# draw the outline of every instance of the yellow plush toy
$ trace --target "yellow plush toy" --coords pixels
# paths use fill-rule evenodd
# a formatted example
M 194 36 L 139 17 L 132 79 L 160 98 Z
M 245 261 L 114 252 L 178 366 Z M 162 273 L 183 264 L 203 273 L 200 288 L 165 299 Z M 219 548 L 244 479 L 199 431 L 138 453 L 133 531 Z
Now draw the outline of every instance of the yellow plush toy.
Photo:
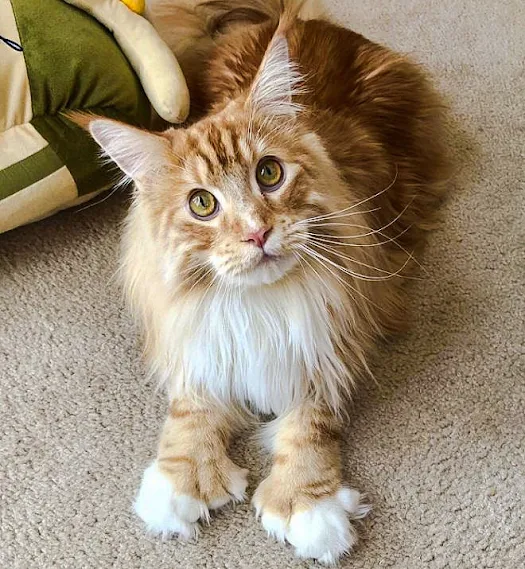
M 89 13 L 113 33 L 115 39 L 138 75 L 144 90 L 153 107 L 164 120 L 171 123 L 179 123 L 185 120 L 189 112 L 189 94 L 185 78 L 175 57 L 148 20 L 140 15 L 145 9 L 145 0 L 66 0 L 64 1 Z
M 122 0 L 125 5 L 133 11 L 138 14 L 143 14 L 145 9 L 145 0 Z

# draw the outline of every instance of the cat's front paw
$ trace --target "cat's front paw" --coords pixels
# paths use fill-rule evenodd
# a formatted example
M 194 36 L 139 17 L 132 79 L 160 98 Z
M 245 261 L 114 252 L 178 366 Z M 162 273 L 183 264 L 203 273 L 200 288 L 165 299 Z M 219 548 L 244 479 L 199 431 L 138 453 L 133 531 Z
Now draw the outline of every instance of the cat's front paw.
M 287 541 L 292 544 L 298 557 L 315 559 L 322 563 L 333 564 L 343 555 L 349 552 L 357 541 L 356 533 L 349 520 L 365 517 L 370 508 L 362 504 L 359 492 L 342 486 L 333 494 L 317 498 L 305 506 L 305 502 L 299 495 L 295 498 L 286 497 L 278 487 L 272 488 L 272 478 L 271 476 L 258 487 L 253 499 L 253 503 L 264 527 L 269 534 L 281 541 Z
M 214 484 L 213 492 L 194 492 L 193 495 L 177 490 L 168 473 L 159 468 L 159 464 L 156 460 L 144 472 L 140 488 L 134 506 L 136 514 L 144 521 L 149 532 L 163 536 L 178 535 L 185 540 L 197 537 L 199 532 L 198 520 L 209 520 L 209 510 L 219 508 L 231 501 L 242 501 L 245 497 L 245 492 L 247 484 L 247 470 L 238 467 L 230 462 L 228 470 L 221 473 L 221 483 Z M 188 477 L 195 474 L 188 472 Z M 198 482 L 195 488 L 200 488 Z

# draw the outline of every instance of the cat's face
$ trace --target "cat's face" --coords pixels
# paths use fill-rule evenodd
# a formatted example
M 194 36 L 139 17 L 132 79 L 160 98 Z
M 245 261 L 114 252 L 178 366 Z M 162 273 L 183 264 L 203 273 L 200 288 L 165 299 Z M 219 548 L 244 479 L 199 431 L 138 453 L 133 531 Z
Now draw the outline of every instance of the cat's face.
M 305 226 L 300 223 L 324 210 L 320 209 L 321 197 L 319 190 L 323 185 L 323 165 L 326 170 L 326 159 L 318 139 L 291 121 L 250 121 L 242 105 L 232 105 L 221 113 L 184 131 L 172 131 L 169 135 L 171 147 L 167 162 L 156 182 L 143 189 L 144 204 L 153 204 L 154 227 L 158 227 L 157 238 L 164 252 L 165 275 L 182 274 L 194 268 L 201 271 L 209 269 L 218 281 L 242 285 L 262 285 L 277 281 L 298 264 L 297 245 L 304 240 Z
M 286 39 L 277 37 L 267 52 L 249 94 L 230 103 L 227 107 L 186 129 L 171 129 L 162 134 L 149 133 L 106 120 L 94 120 L 90 126 L 91 132 L 107 153 L 136 184 L 137 190 L 135 207 L 146 210 L 157 251 L 162 252 L 161 270 L 166 281 L 183 280 L 193 285 L 199 280 L 246 286 L 263 285 L 276 282 L 298 266 L 297 245 L 306 238 L 306 219 L 330 210 L 323 188 L 332 188 L 337 175 L 318 137 L 305 127 L 298 108 L 292 101 L 292 93 L 300 78 L 289 59 Z

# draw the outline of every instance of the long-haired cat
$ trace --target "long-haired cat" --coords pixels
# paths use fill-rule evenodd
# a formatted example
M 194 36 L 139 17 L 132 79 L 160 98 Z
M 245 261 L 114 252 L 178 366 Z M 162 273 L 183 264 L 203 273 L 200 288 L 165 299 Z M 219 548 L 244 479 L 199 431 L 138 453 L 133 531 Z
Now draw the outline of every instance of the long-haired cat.
M 265 529 L 278 539 L 292 543 L 298 555 L 331 563 L 350 550 L 357 539 L 349 520 L 366 514 L 358 493 L 344 485 L 338 443 L 345 406 L 359 377 L 368 377 L 370 357 L 381 338 L 399 329 L 406 318 L 404 285 L 439 201 L 446 175 L 440 102 L 422 70 L 403 57 L 329 21 L 299 19 L 291 8 L 275 18 L 277 2 L 256 2 L 248 16 L 259 23 L 229 28 L 209 41 L 195 94 L 202 99 L 207 115 L 186 128 L 171 128 L 161 133 L 146 132 L 103 118 L 92 119 L 89 128 L 96 141 L 136 185 L 123 242 L 123 272 L 129 301 L 144 330 L 148 364 L 169 392 L 169 413 L 161 435 L 156 459 L 145 471 L 135 510 L 153 533 L 197 536 L 199 520 L 208 520 L 209 511 L 245 497 L 248 473 L 229 459 L 227 446 L 248 411 L 276 415 L 263 431 L 273 457 L 271 471 L 256 490 L 252 501 Z M 226 2 L 205 3 L 223 13 Z

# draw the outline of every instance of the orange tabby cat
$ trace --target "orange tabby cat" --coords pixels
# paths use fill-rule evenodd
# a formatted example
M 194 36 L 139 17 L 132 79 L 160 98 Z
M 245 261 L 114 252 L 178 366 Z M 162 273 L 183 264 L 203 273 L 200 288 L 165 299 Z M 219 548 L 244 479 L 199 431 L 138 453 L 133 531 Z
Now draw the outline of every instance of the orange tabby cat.
M 248 18 L 258 24 L 230 27 L 199 52 L 208 61 L 195 79 L 192 95 L 206 115 L 188 127 L 153 134 L 102 118 L 90 122 L 91 134 L 136 186 L 124 236 L 123 271 L 130 304 L 144 327 L 148 364 L 168 389 L 170 408 L 155 461 L 145 471 L 135 510 L 152 532 L 196 537 L 199 520 L 209 518 L 209 510 L 245 497 L 247 472 L 228 458 L 228 444 L 248 409 L 277 416 L 264 430 L 274 459 L 270 474 L 258 487 L 252 501 L 267 532 L 294 545 L 297 555 L 331 563 L 350 550 L 357 539 L 349 520 L 367 514 L 357 491 L 345 487 L 338 450 L 343 409 L 358 376 L 367 375 L 369 358 L 380 338 L 400 328 L 405 318 L 403 286 L 441 195 L 446 172 L 441 130 L 441 105 L 420 67 L 353 32 L 323 20 L 303 21 L 287 10 L 279 22 L 257 1 Z M 211 3 L 207 7 L 221 6 L 221 18 L 228 20 L 227 2 Z

